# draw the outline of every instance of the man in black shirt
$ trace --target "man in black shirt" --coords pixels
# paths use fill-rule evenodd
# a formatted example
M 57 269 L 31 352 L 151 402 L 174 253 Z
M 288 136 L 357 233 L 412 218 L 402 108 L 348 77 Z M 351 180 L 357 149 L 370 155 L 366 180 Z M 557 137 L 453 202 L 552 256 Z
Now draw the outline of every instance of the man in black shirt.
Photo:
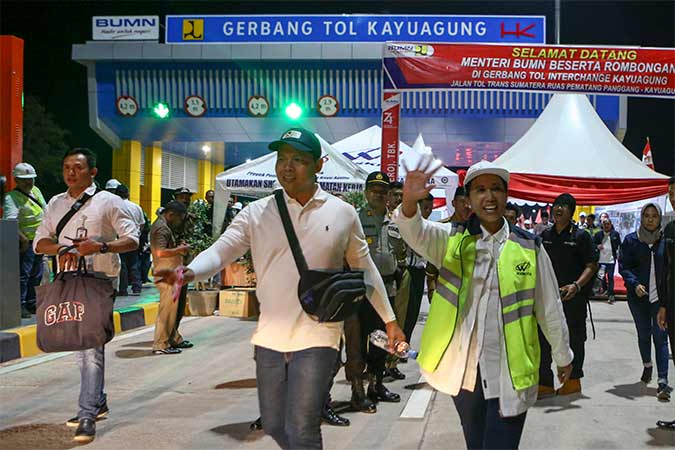
M 571 377 L 558 391 L 559 396 L 581 392 L 580 380 L 583 376 L 584 349 L 586 337 L 587 304 L 591 286 L 590 282 L 598 267 L 598 251 L 592 243 L 590 234 L 582 230 L 571 220 L 576 208 L 576 200 L 572 195 L 565 193 L 557 197 L 553 205 L 554 226 L 543 231 L 541 237 L 546 251 L 551 259 L 558 282 L 562 301 L 570 336 L 570 346 L 574 352 L 573 367 Z M 551 348 L 540 330 L 541 357 L 540 372 L 540 396 L 553 394 L 553 373 L 551 369 Z
M 660 306 L 657 318 L 657 322 L 662 329 L 667 327 L 669 335 L 671 348 L 671 353 L 675 355 L 675 221 L 671 221 L 666 226 L 663 233 L 663 238 L 666 239 L 666 267 L 664 280 L 666 296 L 659 299 Z M 671 205 L 675 210 L 675 177 L 671 177 L 669 181 L 669 187 L 668 194 Z M 658 420 L 656 425 L 661 428 L 671 429 L 675 429 L 675 420 L 669 421 Z

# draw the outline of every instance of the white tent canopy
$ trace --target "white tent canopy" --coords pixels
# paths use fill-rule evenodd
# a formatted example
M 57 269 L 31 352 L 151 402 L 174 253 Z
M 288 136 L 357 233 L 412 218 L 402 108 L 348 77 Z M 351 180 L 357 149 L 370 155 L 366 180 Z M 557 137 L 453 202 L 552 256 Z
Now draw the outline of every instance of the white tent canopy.
M 617 140 L 602 121 L 585 95 L 577 94 L 555 94 L 539 117 L 526 133 L 508 150 L 493 162 L 509 170 L 512 176 L 508 192 L 514 197 L 529 200 L 551 202 L 559 193 L 568 192 L 575 196 L 578 204 L 609 204 L 648 198 L 663 194 L 667 188 L 667 177 L 647 167 Z
M 368 173 L 380 170 L 381 164 L 381 127 L 375 125 L 354 135 L 334 143 L 333 148 L 342 153 L 354 163 L 362 168 Z M 423 138 L 419 135 L 412 148 L 403 142 L 399 142 L 399 169 L 398 176 L 402 182 L 406 174 L 403 162 L 410 168 L 416 166 L 421 156 L 426 153 L 431 153 L 431 148 L 425 145 Z M 453 213 L 451 202 L 455 190 L 458 185 L 458 175 L 443 166 L 435 175 L 432 181 L 439 188 L 431 192 L 436 197 L 445 197 L 449 214 Z
M 276 180 L 275 166 L 276 160 L 276 152 L 271 152 L 249 162 L 239 165 L 217 175 L 215 185 L 214 216 L 214 224 L 221 224 L 224 218 L 229 196 L 233 194 L 261 197 L 268 195 L 279 186 Z M 333 193 L 338 193 L 363 190 L 367 173 L 344 156 L 317 134 L 322 146 L 323 168 L 317 178 L 323 190 Z M 219 231 L 218 227 L 214 227 L 214 233 Z

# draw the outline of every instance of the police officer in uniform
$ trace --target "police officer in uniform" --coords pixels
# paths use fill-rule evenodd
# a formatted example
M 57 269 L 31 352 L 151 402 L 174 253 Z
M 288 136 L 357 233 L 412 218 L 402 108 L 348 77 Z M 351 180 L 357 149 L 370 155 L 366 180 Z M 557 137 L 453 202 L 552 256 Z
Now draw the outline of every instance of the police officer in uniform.
M 377 329 L 384 329 L 384 324 L 368 302 L 364 302 L 359 313 L 360 333 L 349 332 L 348 343 L 347 362 L 345 368 L 348 380 L 352 382 L 352 406 L 359 397 L 359 393 L 363 391 L 361 376 L 366 362 L 369 379 L 368 398 L 373 402 L 400 402 L 400 396 L 388 390 L 382 382 L 384 375 L 387 352 L 373 345 L 368 345 L 368 334 Z M 370 254 L 384 281 L 389 299 L 393 304 L 396 293 L 395 275 L 397 270 L 397 260 L 390 242 L 388 226 L 390 222 L 387 212 L 387 199 L 390 183 L 387 175 L 382 172 L 373 172 L 366 178 L 365 194 L 368 204 L 357 212 L 369 247 Z M 373 408 L 366 412 L 375 412 Z M 360 352 L 355 351 L 360 347 Z

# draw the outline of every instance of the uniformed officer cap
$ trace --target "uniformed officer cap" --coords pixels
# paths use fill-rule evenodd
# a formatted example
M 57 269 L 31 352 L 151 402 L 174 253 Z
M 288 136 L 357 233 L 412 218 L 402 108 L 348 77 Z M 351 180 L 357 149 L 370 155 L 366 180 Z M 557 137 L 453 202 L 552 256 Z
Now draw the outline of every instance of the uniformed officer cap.
M 172 195 L 186 194 L 193 195 L 194 193 L 189 189 L 185 187 L 181 187 L 174 190 L 174 194 Z
M 381 171 L 377 171 L 369 174 L 366 180 L 366 188 L 376 185 L 380 185 L 384 186 L 388 188 L 390 187 L 390 181 L 388 175 Z

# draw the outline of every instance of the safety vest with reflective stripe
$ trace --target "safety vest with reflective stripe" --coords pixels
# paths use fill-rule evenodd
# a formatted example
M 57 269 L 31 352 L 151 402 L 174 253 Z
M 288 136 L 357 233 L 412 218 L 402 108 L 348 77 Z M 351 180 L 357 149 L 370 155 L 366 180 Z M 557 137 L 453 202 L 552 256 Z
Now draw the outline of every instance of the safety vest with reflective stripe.
M 7 193 L 13 203 L 18 210 L 18 215 L 17 219 L 20 231 L 31 241 L 34 237 L 43 217 L 43 210 L 45 202 L 41 192 L 35 185 L 31 190 L 30 194 L 43 205 L 39 205 L 22 193 L 18 192 L 14 190 Z
M 521 390 L 538 384 L 538 376 L 540 357 L 537 324 L 534 314 L 534 296 L 536 281 L 536 237 L 513 227 L 497 261 L 497 271 L 503 323 L 503 332 L 509 370 L 513 385 L 516 390 Z M 468 229 L 450 237 L 426 324 L 423 331 L 418 362 L 423 369 L 429 372 L 436 370 L 454 335 L 457 325 L 459 313 L 464 309 L 472 281 L 476 252 L 476 242 L 481 234 L 471 234 Z

